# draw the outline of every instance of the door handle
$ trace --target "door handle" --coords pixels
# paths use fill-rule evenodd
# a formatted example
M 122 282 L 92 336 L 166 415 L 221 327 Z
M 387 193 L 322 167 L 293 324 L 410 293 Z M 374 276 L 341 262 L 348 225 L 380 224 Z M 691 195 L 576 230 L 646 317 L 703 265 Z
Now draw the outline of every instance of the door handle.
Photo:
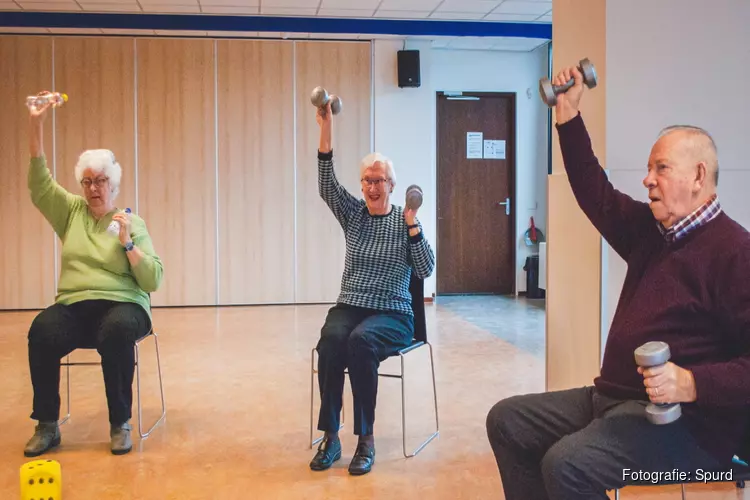
M 508 198 L 507 197 L 505 202 L 499 202 L 495 203 L 499 206 L 502 205 L 505 205 L 505 211 L 506 215 L 510 215 L 510 199 Z

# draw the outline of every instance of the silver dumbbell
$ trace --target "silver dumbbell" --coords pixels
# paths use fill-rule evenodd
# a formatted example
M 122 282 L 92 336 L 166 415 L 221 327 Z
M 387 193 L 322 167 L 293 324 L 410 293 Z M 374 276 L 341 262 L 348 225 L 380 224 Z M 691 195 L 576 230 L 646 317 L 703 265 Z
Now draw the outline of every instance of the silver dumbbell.
M 543 77 L 539 83 L 539 92 L 542 99 L 550 108 L 557 104 L 557 95 L 565 93 L 575 84 L 575 80 L 572 78 L 567 82 L 561 86 L 557 86 L 552 84 L 548 77 Z M 594 66 L 587 57 L 579 62 L 578 70 L 582 73 L 583 78 L 583 82 L 588 88 L 592 89 L 597 86 L 598 80 L 597 74 Z
M 332 114 L 336 115 L 340 113 L 343 105 L 340 97 L 334 94 L 329 94 L 323 87 L 317 86 L 312 92 L 311 97 L 311 101 L 314 106 L 324 111 L 329 101 L 330 101 Z
M 635 350 L 634 354 L 636 365 L 646 368 L 650 368 L 663 365 L 668 362 L 671 356 L 670 350 L 668 344 L 658 341 L 652 341 L 644 344 Z M 680 418 L 681 414 L 681 407 L 679 403 L 650 403 L 646 409 L 646 417 L 651 423 L 659 425 L 668 424 L 673 422 Z
M 423 194 L 422 190 L 419 186 L 415 185 L 410 185 L 406 191 L 406 205 L 405 203 L 407 209 L 417 210 L 421 206 L 423 199 Z

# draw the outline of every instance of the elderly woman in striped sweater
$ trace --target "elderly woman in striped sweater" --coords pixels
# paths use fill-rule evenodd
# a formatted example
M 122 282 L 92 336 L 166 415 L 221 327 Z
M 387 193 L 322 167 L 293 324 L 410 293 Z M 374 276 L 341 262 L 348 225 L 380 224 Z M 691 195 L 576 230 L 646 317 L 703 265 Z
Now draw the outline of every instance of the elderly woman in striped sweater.
M 409 289 L 411 272 L 423 279 L 431 276 L 435 265 L 434 254 L 416 217 L 416 211 L 390 204 L 390 196 L 397 181 L 391 161 L 378 154 L 368 155 L 361 163 L 361 183 L 364 199 L 357 199 L 340 184 L 335 175 L 331 143 L 332 115 L 329 104 L 324 112 L 318 111 L 316 118 L 321 130 L 318 157 L 319 193 L 343 229 L 346 242 L 346 252 L 341 291 L 336 303 L 328 312 L 317 347 L 321 406 L 317 428 L 326 434 L 309 466 L 314 470 L 326 470 L 341 457 L 341 446 L 338 435 L 345 371 L 348 366 L 354 401 L 354 434 L 360 437 L 348 471 L 354 475 L 366 474 L 371 470 L 375 455 L 373 434 L 379 363 L 411 344 L 414 332 L 414 320 Z

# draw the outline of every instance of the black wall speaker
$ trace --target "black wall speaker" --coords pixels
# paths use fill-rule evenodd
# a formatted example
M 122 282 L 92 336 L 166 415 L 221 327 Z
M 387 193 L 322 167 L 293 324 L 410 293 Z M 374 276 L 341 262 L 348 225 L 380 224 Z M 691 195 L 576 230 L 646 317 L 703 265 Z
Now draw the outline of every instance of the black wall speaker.
M 420 60 L 420 52 L 417 50 L 401 50 L 397 52 L 398 70 L 398 86 L 402 88 L 407 87 L 421 87 Z

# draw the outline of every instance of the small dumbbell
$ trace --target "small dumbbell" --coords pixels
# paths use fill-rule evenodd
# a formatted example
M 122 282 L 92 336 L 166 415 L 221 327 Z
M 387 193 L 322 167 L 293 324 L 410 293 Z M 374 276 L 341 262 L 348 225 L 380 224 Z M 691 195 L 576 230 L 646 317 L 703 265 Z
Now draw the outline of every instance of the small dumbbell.
M 405 206 L 409 209 L 416 210 L 421 207 L 423 199 L 423 194 L 422 190 L 419 186 L 415 185 L 410 185 L 406 191 L 406 202 Z
M 314 106 L 322 110 L 324 114 L 326 106 L 330 100 L 332 114 L 336 115 L 340 113 L 343 105 L 340 97 L 334 94 L 329 95 L 327 91 L 318 85 L 313 91 L 311 95 L 311 101 Z
M 557 104 L 557 95 L 564 93 L 572 87 L 575 83 L 574 77 L 560 87 L 552 84 L 548 77 L 540 78 L 539 88 L 539 92 L 542 99 L 550 108 Z M 588 58 L 584 58 L 579 63 L 578 69 L 582 73 L 584 84 L 590 89 L 596 87 L 598 80 L 595 68 Z
M 671 355 L 669 347 L 666 343 L 658 341 L 652 341 L 644 344 L 638 348 L 634 352 L 636 364 L 641 367 L 646 368 L 651 368 L 663 365 L 670 359 Z M 659 425 L 671 423 L 680 418 L 681 414 L 681 407 L 679 403 L 650 403 L 646 409 L 646 414 L 647 418 L 651 423 Z

